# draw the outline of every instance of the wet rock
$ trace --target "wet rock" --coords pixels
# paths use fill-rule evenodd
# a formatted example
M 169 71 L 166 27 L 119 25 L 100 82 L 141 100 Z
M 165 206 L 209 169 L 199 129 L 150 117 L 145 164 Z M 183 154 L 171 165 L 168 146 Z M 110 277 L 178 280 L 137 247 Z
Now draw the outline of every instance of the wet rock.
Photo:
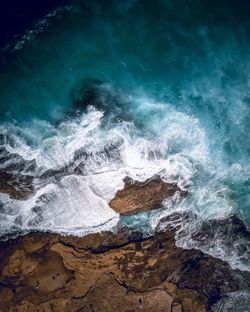
M 5 172 L 1 172 L 0 170 L 0 192 L 3 193 L 9 194 L 11 198 L 20 199 L 24 199 L 28 197 L 29 195 L 33 193 L 33 187 L 32 185 L 33 177 L 28 175 L 16 174 L 12 174 Z
M 74 156 L 73 161 L 66 166 L 59 169 L 49 169 L 45 171 L 37 177 L 43 182 L 44 180 L 48 183 L 56 183 L 60 181 L 64 177 L 68 175 L 74 174 L 79 175 L 87 175 L 92 172 L 93 162 L 93 156 L 95 159 L 95 165 L 97 168 L 101 166 L 106 163 L 112 162 L 112 164 L 117 164 L 117 167 L 121 162 L 120 148 L 123 142 L 123 141 L 119 139 L 115 140 L 114 138 L 113 142 L 108 142 L 102 149 L 100 146 L 100 150 L 93 152 L 92 148 L 87 147 L 83 147 L 75 152 Z
M 12 153 L 7 150 L 3 147 L 0 147 L 0 171 L 4 172 L 13 173 L 18 173 L 27 174 L 28 172 L 32 172 L 37 168 L 35 160 L 25 160 L 23 157 L 16 153 Z
M 234 263 L 239 259 L 240 259 L 241 268 L 242 266 L 249 267 L 250 251 L 250 232 L 245 223 L 235 215 L 232 215 L 225 219 L 216 219 L 204 221 L 202 225 L 192 236 L 193 241 L 193 245 L 197 248 L 213 253 L 213 254 L 217 251 L 218 253 L 227 255 L 227 257 L 235 258 Z M 215 246 L 220 246 L 220 250 Z M 221 241 L 224 244 L 220 244 Z
M 220 239 L 224 240 L 228 237 L 230 237 L 230 242 L 239 241 L 239 238 L 244 239 L 244 242 L 250 242 L 250 233 L 245 223 L 235 215 L 232 215 L 225 219 L 214 219 L 203 222 L 202 226 L 197 233 L 194 234 L 194 238 L 198 241 L 205 241 L 214 240 L 219 234 Z
M 157 209 L 162 207 L 162 203 L 164 199 L 171 197 L 177 192 L 182 196 L 186 195 L 186 192 L 182 191 L 175 183 L 167 183 L 162 181 L 160 177 L 156 176 L 146 180 L 144 182 L 134 181 L 128 177 L 124 178 L 125 185 L 123 189 L 118 191 L 113 199 L 109 202 L 109 206 L 117 212 L 123 215 L 128 215 L 136 213 L 142 211 Z
M 226 294 L 249 286 L 249 273 L 232 270 L 228 264 L 196 250 L 186 250 L 176 247 L 174 238 L 175 234 L 174 228 L 167 227 L 164 231 L 162 227 L 156 234 L 144 240 L 139 233 L 130 233 L 124 230 L 114 234 L 107 232 L 95 234 L 90 234 L 84 237 L 62 236 L 54 234 L 31 234 L 12 240 L 0 242 L 0 311 L 99 311 L 103 312 L 132 311 L 169 311 L 174 312 L 181 311 L 186 312 L 210 311 L 212 305 Z

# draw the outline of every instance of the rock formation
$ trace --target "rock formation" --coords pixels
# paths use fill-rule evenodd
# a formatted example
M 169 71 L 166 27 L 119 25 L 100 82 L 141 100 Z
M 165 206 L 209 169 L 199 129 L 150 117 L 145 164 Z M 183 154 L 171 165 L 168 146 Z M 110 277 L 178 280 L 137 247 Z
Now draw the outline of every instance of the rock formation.
M 1 270 L 0 289 L 0 311 L 88 311 L 103 312 L 148 311 L 152 312 L 169 311 L 173 312 L 182 311 L 210 311 L 211 306 L 228 291 L 237 291 L 244 284 L 248 285 L 249 275 L 243 276 L 240 271 L 233 271 L 228 264 L 205 254 L 197 250 L 186 250 L 176 247 L 174 238 L 175 230 L 169 226 L 163 231 L 159 229 L 153 237 L 143 239 L 139 233 L 131 233 L 123 228 L 115 234 L 110 232 L 91 234 L 81 238 L 70 236 L 62 236 L 55 234 L 31 234 L 11 240 L 0 243 Z M 180 217 L 176 215 L 169 217 L 167 221 L 171 223 L 171 219 Z
M 116 233 L 106 232 L 92 234 L 82 237 L 64 236 L 48 233 L 32 233 L 18 238 L 0 242 L 0 311 L 24 312 L 37 311 L 44 311 L 121 312 L 143 311 L 154 312 L 196 312 L 211 311 L 212 305 L 228 293 L 250 287 L 250 274 L 231 269 L 227 263 L 209 256 L 198 250 L 186 250 L 176 247 L 175 240 L 176 226 L 183 216 L 178 213 L 161 220 L 153 236 L 146 238 L 139 232 L 132 232 L 127 228 L 119 228 Z M 111 207 L 122 214 L 130 214 L 147 209 L 154 209 L 160 207 L 164 199 L 179 192 L 181 196 L 186 194 L 174 184 L 165 183 L 156 177 L 143 183 L 126 179 L 124 189 L 117 192 L 115 198 L 109 203 Z
M 118 191 L 115 197 L 110 201 L 109 206 L 117 212 L 123 215 L 128 215 L 136 213 L 140 211 L 145 211 L 160 208 L 162 207 L 162 203 L 164 199 L 171 197 L 177 192 L 182 196 L 186 194 L 186 192 L 182 191 L 176 184 L 163 182 L 158 175 L 152 178 L 142 182 L 134 181 L 131 178 L 127 177 L 124 179 L 125 185 L 123 189 Z

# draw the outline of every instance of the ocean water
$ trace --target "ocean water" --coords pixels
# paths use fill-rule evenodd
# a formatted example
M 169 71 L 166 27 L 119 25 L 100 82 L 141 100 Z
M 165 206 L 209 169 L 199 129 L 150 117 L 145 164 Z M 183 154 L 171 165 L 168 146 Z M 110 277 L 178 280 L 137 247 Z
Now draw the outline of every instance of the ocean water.
M 239 237 L 229 248 L 219 229 L 215 234 L 212 243 L 202 245 L 195 240 L 195 235 L 206 221 L 224 219 L 236 214 L 248 227 L 250 223 L 250 21 L 250 7 L 246 1 L 172 1 L 168 0 L 146 1 L 133 0 L 121 1 L 71 1 L 66 5 L 57 7 L 22 31 L 4 46 L 1 53 L 0 90 L 0 171 L 10 172 L 15 175 L 26 174 L 33 176 L 34 195 L 24 200 L 15 200 L 4 194 L 0 194 L 0 235 L 23 233 L 33 230 L 50 231 L 79 235 L 104 229 L 112 229 L 125 223 L 151 234 L 160 218 L 175 211 L 188 212 L 194 217 L 183 223 L 176 242 L 186 248 L 199 248 L 227 261 L 234 267 L 246 270 L 250 269 L 249 239 Z M 180 188 L 188 191 L 188 197 L 182 200 L 177 197 L 170 201 L 166 201 L 163 209 L 127 218 L 121 218 L 108 206 L 108 202 L 123 185 L 123 178 L 128 175 L 137 180 L 142 181 L 157 173 L 164 181 L 177 182 Z

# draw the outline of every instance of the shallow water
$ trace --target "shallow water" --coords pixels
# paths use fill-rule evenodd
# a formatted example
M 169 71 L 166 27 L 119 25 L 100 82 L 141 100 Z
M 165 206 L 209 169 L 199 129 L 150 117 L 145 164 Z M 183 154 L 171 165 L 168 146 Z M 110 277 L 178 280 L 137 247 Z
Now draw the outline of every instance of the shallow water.
M 123 178 L 127 175 L 142 181 L 157 173 L 166 181 L 177 182 L 179 186 L 190 193 L 184 201 L 177 199 L 165 203 L 165 209 L 121 220 L 151 233 L 161 217 L 174 211 L 189 211 L 199 216 L 183 226 L 178 243 L 188 248 L 197 246 L 210 253 L 227 260 L 235 267 L 249 269 L 248 252 L 239 255 L 237 248 L 228 250 L 218 234 L 213 244 L 202 247 L 191 238 L 205 220 L 225 218 L 234 213 L 250 225 L 249 191 L 250 155 L 250 85 L 249 72 L 250 32 L 249 7 L 244 1 L 222 1 L 218 4 L 213 1 L 132 1 L 91 1 L 90 5 L 73 0 L 69 5 L 55 9 L 14 40 L 2 50 L 0 80 L 0 127 L 2 154 L 8 152 L 7 160 L 1 161 L 0 169 L 34 176 L 35 195 L 23 201 L 10 199 L 7 195 L 1 194 L 0 221 L 2 235 L 18 231 L 45 230 L 81 235 L 90 231 L 113 228 L 119 222 L 119 216 L 109 208 L 108 202 L 123 185 Z M 94 86 L 94 95 L 83 101 L 83 96 Z M 12 166 L 19 161 L 23 165 Z

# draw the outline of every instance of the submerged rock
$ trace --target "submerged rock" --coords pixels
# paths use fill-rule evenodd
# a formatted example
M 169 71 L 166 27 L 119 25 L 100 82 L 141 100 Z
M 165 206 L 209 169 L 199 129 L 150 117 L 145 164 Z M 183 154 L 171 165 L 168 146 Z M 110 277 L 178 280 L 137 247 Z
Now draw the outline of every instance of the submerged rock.
M 115 234 L 108 232 L 88 235 L 84 237 L 62 236 L 55 234 L 31 234 L 4 242 L 0 242 L 0 255 L 1 259 L 0 268 L 0 311 L 97 311 L 103 312 L 148 311 L 152 312 L 169 311 L 173 312 L 180 311 L 185 312 L 211 311 L 211 306 L 227 293 L 239 290 L 243 287 L 249 287 L 249 274 L 232 270 L 228 264 L 196 250 L 184 250 L 175 246 L 175 230 L 169 226 L 163 230 L 159 231 L 152 237 L 143 239 L 139 233 L 130 233 L 124 229 Z
M 125 120 L 130 120 L 129 113 L 124 111 L 123 107 L 128 107 L 131 100 L 129 95 L 123 90 L 116 88 L 108 83 L 97 79 L 88 78 L 78 82 L 74 88 L 71 93 L 71 98 L 74 105 L 74 110 L 68 113 L 71 115 L 75 115 L 82 111 L 86 111 L 87 107 L 92 106 L 110 116 L 115 116 L 116 119 Z
M 162 206 L 163 200 L 173 196 L 177 191 L 182 197 L 188 193 L 183 191 L 174 183 L 167 183 L 161 180 L 160 176 L 156 176 L 146 180 L 144 182 L 134 181 L 128 177 L 124 178 L 125 185 L 123 189 L 118 191 L 113 199 L 109 202 L 109 206 L 113 209 L 118 213 L 122 215 L 128 215 L 143 211 L 151 210 L 163 207 Z
M 226 218 L 222 219 L 216 219 L 208 220 L 204 221 L 202 225 L 191 237 L 193 241 L 192 243 L 193 247 L 200 249 L 208 253 L 217 254 L 221 257 L 227 258 L 231 258 L 230 262 L 232 266 L 236 266 L 244 269 L 244 268 L 248 269 L 250 262 L 250 234 L 249 230 L 244 222 L 235 215 L 231 215 Z M 223 244 L 219 243 L 223 241 Z
M 9 194 L 11 198 L 20 199 L 24 199 L 28 197 L 29 195 L 33 193 L 33 187 L 32 185 L 33 177 L 28 175 L 16 174 L 16 175 L 5 172 L 0 172 L 0 192 L 3 193 Z

